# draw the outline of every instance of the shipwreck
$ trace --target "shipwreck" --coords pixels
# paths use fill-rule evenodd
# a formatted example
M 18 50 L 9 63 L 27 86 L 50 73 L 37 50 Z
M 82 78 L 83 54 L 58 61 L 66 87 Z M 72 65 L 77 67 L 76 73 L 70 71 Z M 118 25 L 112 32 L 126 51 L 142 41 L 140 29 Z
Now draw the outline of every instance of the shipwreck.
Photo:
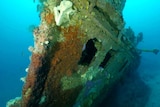
M 29 49 L 32 53 L 30 60 L 30 64 L 26 71 L 28 72 L 26 77 L 22 91 L 22 96 L 8 102 L 8 107 L 97 107 L 99 104 L 116 83 L 124 76 L 126 72 L 131 72 L 135 70 L 138 66 L 140 62 L 140 53 L 136 47 L 140 40 L 139 36 L 135 36 L 131 28 L 125 28 L 125 23 L 123 19 L 122 11 L 125 5 L 125 0 L 40 0 L 41 6 L 43 7 L 40 13 L 40 17 L 41 21 L 39 26 L 35 28 L 33 32 L 34 42 L 34 46 L 30 46 Z M 141 37 L 142 33 L 139 33 L 140 37 Z

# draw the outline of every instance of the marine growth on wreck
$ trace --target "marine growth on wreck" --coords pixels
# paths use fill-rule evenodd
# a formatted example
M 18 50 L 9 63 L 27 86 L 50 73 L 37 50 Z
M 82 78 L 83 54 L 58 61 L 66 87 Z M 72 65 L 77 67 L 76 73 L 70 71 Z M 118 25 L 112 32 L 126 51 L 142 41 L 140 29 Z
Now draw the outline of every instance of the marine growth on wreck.
M 124 26 L 125 25 L 122 14 L 122 11 L 125 4 L 125 0 L 40 0 L 41 4 L 43 8 L 40 13 L 40 17 L 41 21 L 40 25 L 34 29 L 33 33 L 34 41 L 34 46 L 30 46 L 29 49 L 32 52 L 30 64 L 27 70 L 28 73 L 26 77 L 22 92 L 22 96 L 8 102 L 8 107 L 94 107 L 98 105 L 112 88 L 120 79 L 127 72 L 131 71 L 139 65 L 139 54 L 136 48 L 137 43 L 139 42 L 131 29 L 132 28 L 125 29 Z

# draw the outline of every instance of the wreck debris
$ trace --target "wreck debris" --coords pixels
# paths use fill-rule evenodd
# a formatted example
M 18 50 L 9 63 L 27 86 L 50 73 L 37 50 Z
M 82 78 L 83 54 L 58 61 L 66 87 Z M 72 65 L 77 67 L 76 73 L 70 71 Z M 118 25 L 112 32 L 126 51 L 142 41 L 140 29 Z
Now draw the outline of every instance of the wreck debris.
M 142 52 L 151 52 L 157 55 L 159 53 L 159 49 L 154 49 L 150 50 L 146 49 L 139 49 L 137 50 L 141 53 Z
M 124 29 L 124 23 L 122 15 L 122 10 L 124 6 L 125 0 L 62 0 L 64 1 L 56 0 L 40 0 L 44 7 L 40 14 L 41 22 L 39 26 L 35 28 L 33 33 L 34 39 L 34 46 L 28 48 L 32 53 L 31 60 L 26 78 L 22 92 L 22 97 L 18 99 L 15 103 L 10 104 L 9 107 L 31 107 L 77 107 L 91 107 L 96 106 L 103 100 L 104 96 L 123 75 L 131 69 L 136 69 L 139 64 L 139 54 L 134 43 L 132 36 L 127 35 L 123 33 Z

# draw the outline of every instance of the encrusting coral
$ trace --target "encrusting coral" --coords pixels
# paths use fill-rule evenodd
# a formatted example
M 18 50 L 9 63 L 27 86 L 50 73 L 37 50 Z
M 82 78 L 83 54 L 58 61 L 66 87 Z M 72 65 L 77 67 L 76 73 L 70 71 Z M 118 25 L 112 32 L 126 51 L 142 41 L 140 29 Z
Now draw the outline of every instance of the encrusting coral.
M 12 107 L 71 107 L 89 107 L 96 106 L 103 98 L 105 93 L 106 95 L 112 87 L 122 76 L 127 71 L 131 68 L 131 70 L 135 69 L 139 63 L 139 54 L 135 52 L 135 47 L 129 48 L 133 50 L 131 51 L 127 48 L 132 45 L 128 44 L 127 46 L 117 35 L 122 35 L 122 29 L 124 28 L 124 24 L 123 19 L 120 12 L 117 11 L 118 8 L 123 7 L 121 1 L 125 0 L 118 0 L 111 6 L 112 2 L 108 2 L 116 0 L 40 0 L 43 7 L 43 9 L 40 13 L 40 25 L 33 30 L 34 46 L 28 48 L 32 53 L 31 58 L 30 56 L 31 61 L 29 66 L 26 70 L 28 73 L 26 77 L 26 81 L 23 87 L 22 93 L 22 97 L 19 98 L 16 103 L 8 107 Z M 120 6 L 115 8 L 114 4 Z

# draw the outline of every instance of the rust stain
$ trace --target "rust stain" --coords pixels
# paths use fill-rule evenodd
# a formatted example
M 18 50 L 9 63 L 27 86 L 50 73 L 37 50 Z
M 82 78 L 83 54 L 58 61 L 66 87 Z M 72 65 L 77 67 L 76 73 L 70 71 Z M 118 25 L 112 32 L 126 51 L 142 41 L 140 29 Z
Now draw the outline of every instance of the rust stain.
M 78 88 L 73 91 L 74 90 L 70 90 L 64 91 L 61 89 L 61 78 L 64 76 L 72 76 L 78 69 L 78 62 L 81 56 L 82 49 L 83 45 L 82 39 L 80 38 L 84 36 L 80 31 L 78 26 L 70 26 L 67 28 L 60 29 L 65 39 L 64 41 L 59 43 L 56 48 L 58 49 L 53 53 L 53 58 L 51 61 L 51 68 L 48 74 L 47 80 L 45 86 L 45 91 L 46 95 L 50 95 L 51 92 L 53 94 L 50 96 L 48 96 L 50 100 L 51 101 L 45 102 L 50 104 L 51 103 L 56 106 L 59 106 L 69 104 L 71 100 L 69 100 L 68 97 L 71 98 L 72 98 L 74 101 L 77 96 L 76 97 L 75 91 L 78 92 L 82 88 L 78 87 Z M 67 97 L 65 96 L 69 96 Z M 60 104 L 62 105 L 59 105 Z

